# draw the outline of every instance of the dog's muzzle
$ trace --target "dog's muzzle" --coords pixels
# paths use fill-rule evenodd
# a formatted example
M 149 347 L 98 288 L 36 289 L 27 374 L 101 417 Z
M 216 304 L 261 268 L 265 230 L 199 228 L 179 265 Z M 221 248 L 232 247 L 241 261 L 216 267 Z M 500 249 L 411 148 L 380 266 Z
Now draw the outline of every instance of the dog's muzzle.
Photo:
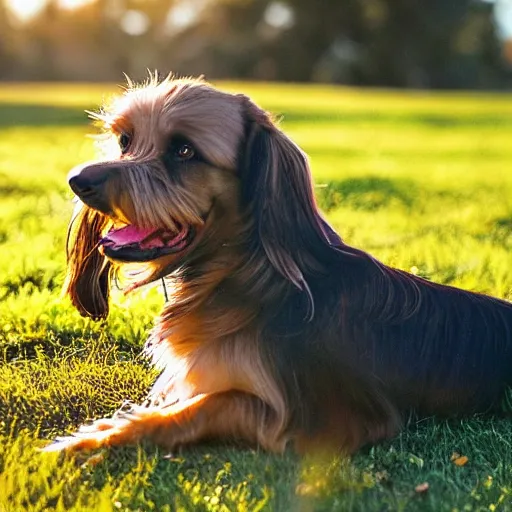
M 82 202 L 91 207 L 104 213 L 110 213 L 110 207 L 106 192 L 106 184 L 113 175 L 119 173 L 119 166 L 113 162 L 99 162 L 97 163 L 88 163 L 77 166 L 71 170 L 68 176 L 69 186 Z

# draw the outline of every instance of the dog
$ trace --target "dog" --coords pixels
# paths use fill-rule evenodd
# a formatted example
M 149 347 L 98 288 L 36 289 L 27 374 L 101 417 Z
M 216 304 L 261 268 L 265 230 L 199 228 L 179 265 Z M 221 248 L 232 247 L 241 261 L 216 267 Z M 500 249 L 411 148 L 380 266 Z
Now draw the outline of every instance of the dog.
M 58 439 L 46 449 L 70 452 L 138 442 L 144 438 L 170 450 L 206 440 L 236 440 L 280 453 L 289 446 L 299 453 L 330 449 L 350 454 L 364 445 L 397 435 L 409 414 L 449 416 L 496 410 L 512 378 L 512 305 L 503 300 L 438 284 L 385 265 L 366 253 L 343 242 L 317 209 L 307 157 L 278 127 L 270 115 L 245 95 L 222 92 L 201 79 L 152 78 L 142 85 L 129 84 L 123 95 L 95 116 L 117 142 L 114 158 L 81 164 L 70 172 L 69 185 L 80 201 L 68 233 L 68 268 L 64 289 L 80 314 L 99 320 L 108 316 L 110 280 L 120 271 L 128 281 L 127 291 L 166 278 L 171 294 L 150 334 L 145 349 L 161 372 L 145 402 L 80 428 L 77 433 Z

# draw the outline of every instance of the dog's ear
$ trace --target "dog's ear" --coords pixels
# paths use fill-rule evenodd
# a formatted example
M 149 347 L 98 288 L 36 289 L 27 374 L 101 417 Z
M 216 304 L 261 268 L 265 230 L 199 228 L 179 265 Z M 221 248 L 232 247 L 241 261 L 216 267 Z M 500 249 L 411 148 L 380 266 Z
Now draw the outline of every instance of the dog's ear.
M 320 215 L 315 200 L 311 175 L 307 158 L 300 148 L 275 126 L 267 113 L 260 109 L 247 98 L 242 96 L 245 106 L 245 113 L 247 122 L 246 139 L 240 172 L 242 185 L 242 201 L 254 225 L 255 235 L 271 263 L 279 273 L 300 289 L 310 294 L 306 276 L 308 272 L 320 271 L 335 251 L 333 245 L 342 242 Z
M 111 264 L 98 250 L 98 244 L 103 230 L 107 221 L 103 215 L 80 203 L 75 211 L 68 230 L 67 247 L 67 273 L 64 285 L 63 292 L 69 296 L 73 304 L 82 315 L 90 317 L 96 320 L 107 318 L 109 307 L 110 271 Z

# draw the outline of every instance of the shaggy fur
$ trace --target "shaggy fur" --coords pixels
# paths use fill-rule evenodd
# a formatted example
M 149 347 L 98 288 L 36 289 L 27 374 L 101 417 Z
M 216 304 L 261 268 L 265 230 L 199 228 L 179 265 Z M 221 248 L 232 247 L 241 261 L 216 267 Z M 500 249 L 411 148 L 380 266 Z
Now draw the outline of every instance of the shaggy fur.
M 98 250 L 100 238 L 114 226 L 128 224 L 147 229 L 161 228 L 174 233 L 186 226 L 195 237 L 183 250 L 136 263 L 139 272 L 131 273 L 130 290 L 165 276 L 172 292 L 147 341 L 146 349 L 162 372 L 145 405 L 81 428 L 77 434 L 57 440 L 49 449 L 76 450 L 136 442 L 144 436 L 168 448 L 212 438 L 238 439 L 280 452 L 291 442 L 298 451 L 330 448 L 351 452 L 364 445 L 396 434 L 405 416 L 413 411 L 420 415 L 451 415 L 490 410 L 497 406 L 512 377 L 512 306 L 504 301 L 436 284 L 384 265 L 364 252 L 346 245 L 322 218 L 315 203 L 307 157 L 249 97 L 224 93 L 199 80 L 169 80 L 153 80 L 139 87 L 133 85 L 111 106 L 95 116 L 123 144 L 123 153 L 105 161 L 84 164 L 72 172 L 72 183 L 82 201 L 71 225 L 68 252 L 68 274 L 65 289 L 82 315 L 103 319 L 108 313 L 109 276 L 125 264 Z M 189 151 L 183 148 L 183 140 L 199 155 L 189 160 Z

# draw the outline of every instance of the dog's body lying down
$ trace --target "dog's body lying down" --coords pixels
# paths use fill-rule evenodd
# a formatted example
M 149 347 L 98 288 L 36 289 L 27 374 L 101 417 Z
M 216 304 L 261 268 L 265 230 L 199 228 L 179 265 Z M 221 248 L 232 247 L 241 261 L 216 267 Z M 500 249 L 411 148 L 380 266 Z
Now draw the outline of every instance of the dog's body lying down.
M 273 451 L 282 451 L 289 442 L 299 451 L 329 448 L 352 452 L 362 445 L 396 434 L 406 413 L 450 415 L 491 410 L 497 406 L 512 377 L 512 306 L 504 301 L 431 283 L 380 263 L 367 254 L 346 245 L 319 215 L 313 196 L 311 177 L 306 157 L 248 97 L 220 92 L 202 81 L 167 80 L 130 88 L 108 111 L 96 115 L 119 141 L 119 155 L 107 161 L 86 164 L 71 171 L 70 184 L 82 203 L 70 226 L 66 290 L 81 314 L 103 319 L 108 313 L 109 276 L 126 262 L 137 262 L 141 268 L 129 289 L 168 276 L 173 291 L 147 342 L 147 349 L 162 372 L 150 395 L 149 404 L 81 428 L 77 434 L 57 440 L 49 449 L 76 450 L 136 442 L 144 436 L 168 448 L 212 438 L 243 440 Z

